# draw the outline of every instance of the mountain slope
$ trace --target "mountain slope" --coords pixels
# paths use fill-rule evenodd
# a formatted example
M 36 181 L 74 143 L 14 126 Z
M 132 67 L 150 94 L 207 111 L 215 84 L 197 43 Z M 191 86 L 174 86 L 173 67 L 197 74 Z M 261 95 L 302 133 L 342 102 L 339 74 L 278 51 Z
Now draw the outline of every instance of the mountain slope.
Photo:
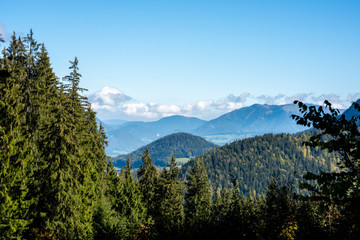
M 216 188 L 221 187 L 231 187 L 232 176 L 239 181 L 240 191 L 245 194 L 263 193 L 265 190 L 274 173 L 278 172 L 280 179 L 288 179 L 294 176 L 296 183 L 301 179 L 301 175 L 308 171 L 317 173 L 319 170 L 328 171 L 336 169 L 335 163 L 336 159 L 334 155 L 318 149 L 311 150 L 302 146 L 302 142 L 311 136 L 308 134 L 303 133 L 301 134 L 268 134 L 241 140 L 214 149 L 200 156 L 204 160 L 212 186 Z M 191 160 L 182 167 L 182 176 L 187 175 L 195 162 Z
M 176 133 L 161 138 L 145 146 L 140 148 L 133 152 L 128 155 L 120 155 L 111 159 L 116 167 L 123 167 L 127 158 L 130 155 L 132 165 L 135 168 L 139 167 L 142 163 L 141 158 L 145 149 L 149 147 L 149 152 L 156 166 L 162 167 L 167 165 L 170 160 L 173 154 L 176 158 L 192 158 L 200 155 L 211 150 L 216 147 L 216 145 L 203 139 L 203 138 L 186 133 Z
M 115 130 L 108 131 L 106 132 L 107 136 L 107 140 L 109 143 L 107 147 L 106 146 L 106 151 L 107 155 L 111 156 L 115 156 L 133 151 L 141 146 L 145 145 L 146 143 L 135 137 L 129 133 L 121 129 L 117 129 Z
M 131 134 L 135 137 L 147 143 L 149 143 L 159 138 L 173 133 L 180 132 L 190 132 L 203 125 L 206 121 L 193 117 L 188 117 L 175 115 L 175 116 L 166 117 L 161 119 L 157 121 L 149 122 L 128 122 L 120 126 L 119 129 L 123 129 Z
M 292 104 L 282 105 L 268 105 L 254 104 L 254 105 L 235 110 L 210 121 L 198 128 L 194 133 L 201 136 L 231 134 L 246 134 L 261 135 L 265 133 L 293 133 L 305 130 L 304 127 L 296 125 L 295 121 L 290 118 L 291 114 L 298 113 L 297 106 Z
M 127 122 L 127 121 L 120 119 L 109 119 L 107 120 L 103 120 L 103 122 L 110 126 L 114 129 L 116 129 L 123 124 Z
M 344 114 L 346 119 L 351 119 L 351 117 L 356 115 L 360 115 L 360 111 L 357 110 L 357 108 L 356 110 L 352 104 L 348 109 L 343 112 L 343 116 Z M 360 104 L 360 100 L 359 98 L 356 102 L 356 103 Z

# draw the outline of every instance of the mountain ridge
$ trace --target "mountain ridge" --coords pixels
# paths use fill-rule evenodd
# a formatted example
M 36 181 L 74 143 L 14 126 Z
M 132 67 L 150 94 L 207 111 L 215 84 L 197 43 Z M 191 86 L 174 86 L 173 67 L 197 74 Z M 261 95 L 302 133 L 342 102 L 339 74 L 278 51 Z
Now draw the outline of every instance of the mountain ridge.
M 175 115 L 162 118 L 156 121 L 147 122 L 141 121 L 133 121 L 117 124 L 114 120 L 112 123 L 116 125 L 111 125 L 106 128 L 107 134 L 111 137 L 109 145 L 107 149 L 107 155 L 114 156 L 123 153 L 129 153 L 164 136 L 178 132 L 184 132 L 199 136 L 216 144 L 220 145 L 248 137 L 258 136 L 269 133 L 294 133 L 303 131 L 309 128 L 297 125 L 295 121 L 291 118 L 291 114 L 298 114 L 298 107 L 294 104 L 275 105 L 263 104 L 253 104 L 253 105 L 234 110 L 208 121 L 193 117 L 188 117 L 180 115 Z
M 139 148 L 133 152 L 129 154 L 125 154 L 114 157 L 112 159 L 114 166 L 119 167 L 125 166 L 125 162 L 129 156 L 131 158 L 131 162 L 134 168 L 138 167 L 142 164 L 141 157 L 145 149 L 148 148 L 151 156 L 156 166 L 163 167 L 167 165 L 170 160 L 173 154 L 176 158 L 186 158 L 190 159 L 194 157 L 198 156 L 213 149 L 218 146 L 198 136 L 187 133 L 179 132 L 181 133 L 176 133 L 165 136 L 145 146 Z

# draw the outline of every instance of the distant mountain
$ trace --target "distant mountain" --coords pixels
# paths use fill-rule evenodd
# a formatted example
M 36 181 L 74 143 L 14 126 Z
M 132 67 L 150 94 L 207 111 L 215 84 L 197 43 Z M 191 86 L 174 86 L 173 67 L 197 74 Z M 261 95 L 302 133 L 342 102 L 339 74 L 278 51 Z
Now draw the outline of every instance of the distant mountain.
M 264 193 L 272 177 L 276 174 L 282 179 L 286 180 L 294 178 L 296 184 L 304 173 L 308 171 L 315 173 L 322 171 L 332 171 L 336 169 L 336 156 L 320 149 L 311 149 L 303 146 L 302 142 L 309 139 L 311 132 L 306 133 L 288 134 L 267 134 L 263 135 L 236 141 L 214 149 L 198 157 L 204 160 L 211 184 L 215 188 L 224 188 L 231 187 L 232 180 L 237 180 L 242 194 Z M 186 176 L 189 172 L 194 164 L 194 159 L 183 165 L 182 170 L 182 176 Z
M 177 115 L 173 115 L 175 116 L 166 117 L 154 122 L 151 122 L 147 123 L 151 128 L 155 129 L 155 130 L 160 136 L 164 136 L 172 133 L 179 132 L 190 132 L 196 129 L 206 123 L 207 121 L 199 119 L 199 118 L 192 117 L 188 117 Z
M 108 143 L 109 141 L 108 147 L 106 147 L 106 154 L 110 156 L 116 156 L 120 154 L 124 154 L 133 151 L 139 147 L 145 145 L 146 143 L 135 137 L 122 129 L 117 129 L 115 130 L 108 131 L 106 132 L 107 138 Z
M 138 139 L 146 144 L 151 142 L 159 138 L 161 136 L 157 134 L 157 133 L 155 129 L 151 128 L 147 122 L 143 122 L 136 121 L 132 122 L 129 122 L 125 123 L 118 128 L 120 131 L 120 129 L 127 132 Z
M 238 109 L 223 115 L 204 124 L 193 133 L 200 136 L 235 134 L 239 135 L 243 134 L 252 135 L 261 135 L 265 133 L 294 133 L 307 129 L 299 125 L 291 118 L 291 114 L 298 113 L 298 109 L 296 105 L 292 104 L 282 105 L 267 105 L 255 104 L 251 106 Z
M 101 122 L 101 124 L 102 124 L 105 130 L 105 132 L 108 132 L 113 130 L 113 127 L 109 125 L 103 121 L 96 117 L 96 121 L 99 126 Z
M 156 166 L 163 167 L 167 165 L 170 160 L 173 154 L 176 158 L 182 158 L 190 159 L 200 155 L 211 150 L 216 147 L 216 145 L 200 137 L 196 136 L 186 133 L 176 133 L 161 138 L 145 146 L 140 148 L 133 152 L 128 155 L 124 154 L 111 159 L 116 167 L 123 167 L 129 155 L 132 161 L 131 162 L 134 168 L 138 167 L 142 164 L 141 157 L 145 149 L 148 148 L 151 156 Z
M 141 140 L 148 143 L 167 135 L 178 132 L 190 132 L 196 129 L 200 126 L 204 124 L 206 121 L 193 117 L 189 117 L 174 115 L 175 116 L 166 117 L 161 119 L 157 121 L 147 122 L 129 122 L 122 125 L 118 128 L 124 130 Z
M 106 149 L 106 153 L 110 156 L 116 156 L 120 154 L 129 153 L 164 136 L 178 132 L 190 132 L 197 128 L 207 121 L 196 118 L 175 115 L 175 116 L 166 117 L 159 120 L 150 122 L 134 121 L 127 122 L 123 120 L 115 119 L 102 121 L 97 118 L 98 123 L 102 122 L 108 137 L 109 146 Z
M 116 129 L 123 124 L 127 122 L 127 121 L 120 119 L 111 119 L 107 120 L 103 120 L 103 122 L 107 124 L 107 125 L 113 127 L 111 128 Z
M 356 110 L 352 104 L 348 109 L 343 112 L 343 116 L 344 114 L 346 119 L 350 119 L 351 117 L 356 115 L 360 115 L 360 111 L 357 110 L 357 108 Z M 359 98 L 356 102 L 356 103 L 360 104 L 360 100 Z

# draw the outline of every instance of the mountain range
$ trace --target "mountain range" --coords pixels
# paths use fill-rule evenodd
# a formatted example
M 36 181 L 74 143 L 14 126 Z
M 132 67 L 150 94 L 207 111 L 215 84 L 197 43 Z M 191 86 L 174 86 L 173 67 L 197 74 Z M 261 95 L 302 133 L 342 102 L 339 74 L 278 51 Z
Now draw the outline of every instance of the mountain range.
M 142 164 L 141 157 L 145 149 L 149 148 L 149 153 L 157 167 L 165 167 L 173 154 L 181 166 L 182 178 L 188 174 L 192 167 L 196 158 L 203 159 L 213 188 L 226 188 L 231 187 L 234 180 L 239 182 L 240 191 L 244 194 L 256 195 L 256 193 L 264 193 L 269 182 L 275 175 L 281 179 L 293 181 L 297 185 L 302 179 L 302 175 L 309 171 L 315 173 L 322 171 L 333 171 L 337 169 L 336 162 L 337 157 L 335 153 L 305 147 L 301 144 L 317 132 L 313 128 L 294 133 L 265 134 L 234 141 L 229 144 L 218 146 L 200 137 L 185 133 L 175 133 L 161 138 L 127 155 L 121 155 L 112 159 L 116 167 L 123 167 L 127 158 L 130 156 L 134 168 L 138 168 Z M 229 123 L 228 129 L 224 127 L 216 133 L 216 127 L 207 127 L 213 130 L 212 134 L 232 134 L 231 129 L 239 128 L 241 133 L 242 129 L 237 126 L 229 124 L 235 122 L 241 123 L 244 128 L 251 129 L 255 132 L 264 131 L 264 125 L 261 120 L 269 121 L 267 127 L 275 132 L 280 130 L 274 119 L 279 119 L 278 124 L 289 131 L 293 129 L 287 121 L 280 122 L 280 119 L 284 119 L 284 112 L 294 109 L 286 105 L 275 107 L 271 105 L 254 105 L 245 109 L 236 110 L 204 124 L 195 130 L 199 131 L 206 128 L 206 125 L 215 126 L 222 120 Z M 348 119 L 355 115 L 359 115 L 359 111 L 352 106 L 343 113 Z M 260 127 L 250 121 L 257 121 Z
M 307 129 L 298 125 L 290 118 L 291 114 L 298 113 L 297 106 L 292 104 L 280 105 L 267 105 L 255 104 L 253 105 L 235 110 L 209 121 L 202 120 L 198 118 L 181 116 L 177 115 L 163 118 L 157 121 L 147 122 L 137 121 L 125 122 L 122 120 L 113 120 L 103 121 L 108 138 L 109 144 L 106 150 L 107 154 L 111 156 L 115 156 L 131 152 L 164 136 L 178 132 L 184 132 L 203 137 L 207 140 L 219 145 L 231 142 L 235 140 L 267 133 L 294 133 Z

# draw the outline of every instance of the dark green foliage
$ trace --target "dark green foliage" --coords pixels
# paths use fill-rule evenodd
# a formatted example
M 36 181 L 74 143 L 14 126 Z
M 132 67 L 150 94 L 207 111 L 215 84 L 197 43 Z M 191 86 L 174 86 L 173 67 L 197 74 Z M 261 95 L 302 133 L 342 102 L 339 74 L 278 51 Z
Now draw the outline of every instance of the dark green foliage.
M 165 239 L 173 239 L 182 237 L 182 232 L 184 221 L 184 187 L 180 178 L 179 180 L 179 173 L 180 171 L 178 167 L 174 155 L 170 161 L 170 165 L 168 169 L 166 168 L 162 171 L 157 185 L 156 192 L 155 200 L 156 204 L 156 211 L 154 217 L 157 230 L 160 238 Z
M 0 178 L 0 238 L 4 239 L 15 238 L 20 238 L 29 225 L 30 221 L 27 217 L 28 208 L 31 202 L 27 197 L 29 191 L 27 186 L 29 179 L 27 176 L 29 172 L 29 164 L 33 161 L 32 150 L 35 148 L 29 139 L 30 135 L 25 124 L 25 103 L 23 102 L 21 84 L 26 80 L 26 69 L 24 65 L 26 56 L 26 52 L 22 40 L 14 35 L 10 44 L 9 48 L 4 51 L 4 58 L 1 59 L 0 66 L 1 73 L 0 78 Z
M 194 165 L 187 178 L 186 184 L 185 203 L 185 218 L 186 224 L 189 230 L 193 231 L 195 229 L 202 231 L 207 226 L 210 221 L 211 213 L 211 192 L 209 188 L 209 182 L 206 169 L 203 160 L 196 160 Z
M 280 239 L 282 235 L 287 234 L 289 238 L 295 236 L 295 232 L 297 229 L 297 225 L 295 217 L 296 205 L 295 194 L 292 183 L 286 182 L 284 183 L 279 181 L 278 177 L 274 177 L 268 186 L 266 195 L 265 199 L 265 203 L 263 211 L 263 218 L 265 226 L 264 229 L 264 235 L 269 239 Z
M 295 185 L 302 179 L 302 175 L 308 171 L 319 172 L 319 170 L 325 171 L 329 171 L 336 168 L 335 164 L 336 158 L 336 154 L 330 154 L 326 151 L 322 151 L 319 149 L 311 149 L 302 146 L 302 142 L 310 138 L 310 134 L 304 133 L 299 135 L 281 134 L 268 134 L 237 141 L 217 148 L 199 157 L 203 158 L 209 177 L 211 183 L 213 187 L 231 188 L 231 175 L 239 181 L 240 194 L 255 196 L 265 192 L 268 184 L 271 180 L 274 173 L 279 171 L 279 176 L 281 180 L 286 180 L 295 174 Z M 182 167 L 182 175 L 188 175 L 194 162 L 190 161 Z
M 70 87 L 65 91 L 52 70 L 47 52 L 43 44 L 39 44 L 34 40 L 32 30 L 24 39 L 18 38 L 14 34 L 8 48 L 3 53 L 3 57 L 0 62 L 0 151 L 0 237 L 5 239 L 14 238 L 34 238 L 83 239 L 92 237 L 92 223 L 94 208 L 97 204 L 96 193 L 102 192 L 106 157 L 104 150 L 104 133 L 98 131 L 95 120 L 95 113 L 86 105 L 85 98 L 78 93 L 83 89 L 78 87 L 80 76 L 77 66 L 77 58 L 71 65 L 72 72 L 66 79 L 70 80 Z
M 141 194 L 138 183 L 134 181 L 131 171 L 130 157 L 126 165 L 125 169 L 122 170 L 120 176 L 119 176 L 122 182 L 119 197 L 115 199 L 115 211 L 117 211 L 122 219 L 124 219 L 126 227 L 128 230 L 128 237 L 139 234 L 139 232 L 146 219 L 146 209 L 141 199 Z
M 159 177 L 157 169 L 152 161 L 152 160 L 149 155 L 149 151 L 146 147 L 146 149 L 143 154 L 142 159 L 143 163 L 140 167 L 137 173 L 137 175 L 139 179 L 139 187 L 142 194 L 142 198 L 145 206 L 147 209 L 147 214 L 148 218 L 154 218 L 156 214 L 156 210 L 155 193 L 156 186 L 158 181 L 158 177 Z
M 121 218 L 117 212 L 113 209 L 111 203 L 104 197 L 99 200 L 93 217 L 94 239 L 99 240 L 114 239 L 123 239 L 123 237 L 127 235 L 126 222 L 126 218 Z
M 173 154 L 176 158 L 192 158 L 200 155 L 207 152 L 216 147 L 216 145 L 203 139 L 203 138 L 186 133 L 176 133 L 164 137 L 157 140 L 129 154 L 132 160 L 133 159 L 135 168 L 138 168 L 141 164 L 142 155 L 146 148 L 150 150 L 151 156 L 154 160 L 154 164 L 159 167 L 163 167 L 167 166 Z M 119 155 L 119 156 L 112 158 L 115 166 L 120 167 L 124 166 L 125 160 L 126 162 L 127 155 Z

